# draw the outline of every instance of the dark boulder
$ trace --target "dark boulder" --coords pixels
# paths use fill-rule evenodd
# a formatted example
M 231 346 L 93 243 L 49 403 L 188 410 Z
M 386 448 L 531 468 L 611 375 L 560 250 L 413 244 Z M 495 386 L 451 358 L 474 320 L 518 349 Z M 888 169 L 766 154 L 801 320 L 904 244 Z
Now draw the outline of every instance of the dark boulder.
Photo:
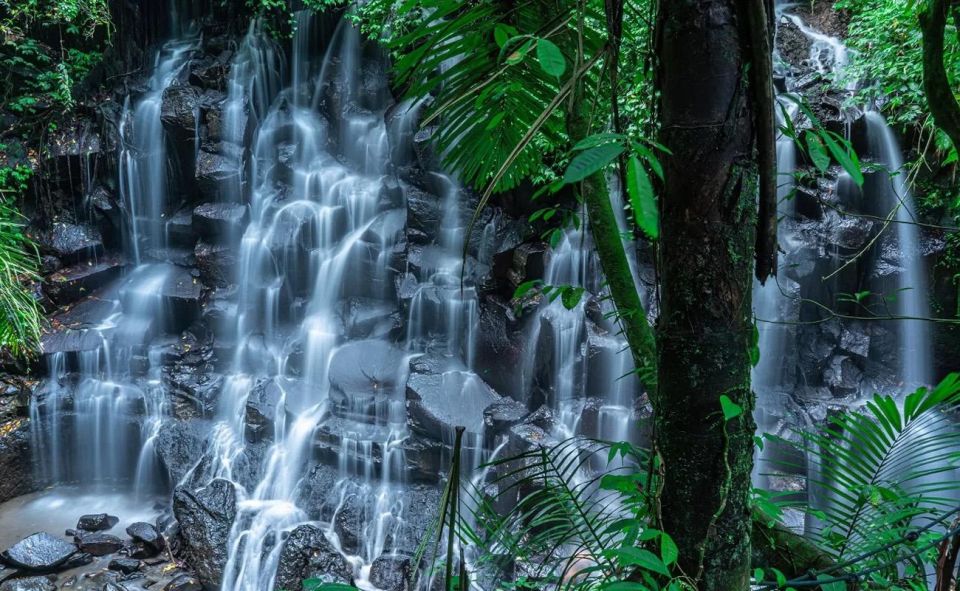
M 329 396 L 335 413 L 339 416 L 355 420 L 370 421 L 376 417 L 387 418 L 388 407 L 392 399 L 397 399 L 399 395 L 399 380 L 402 373 L 404 360 L 406 356 L 404 352 L 384 341 L 373 340 L 351 342 L 338 349 L 333 355 L 330 362 L 329 379 L 331 388 Z
M 94 263 L 82 262 L 63 268 L 51 274 L 43 285 L 44 291 L 51 300 L 58 305 L 66 305 L 77 301 L 83 297 L 106 285 L 120 276 L 124 267 L 124 261 L 120 256 L 110 255 Z
M 106 531 L 112 529 L 119 522 L 119 518 L 105 513 L 98 514 L 88 514 L 80 517 L 77 524 L 76 529 L 88 532 L 93 532 Z
M 463 426 L 469 434 L 481 435 L 484 427 L 484 410 L 502 398 L 479 377 L 458 365 L 451 366 L 449 362 L 434 358 L 422 357 L 411 362 L 406 394 L 409 427 L 415 432 L 438 440 L 449 442 L 456 426 Z
M 248 218 L 248 209 L 245 205 L 222 203 L 207 203 L 197 206 L 193 211 L 193 229 L 196 234 L 207 241 L 228 244 L 237 240 L 241 237 Z
M 78 536 L 77 540 L 80 550 L 93 556 L 103 556 L 114 553 L 123 548 L 124 544 L 117 536 L 100 532 L 95 532 L 91 533 L 83 533 Z
M 198 578 L 204 585 L 218 587 L 221 581 L 228 556 L 228 547 L 231 528 L 237 513 L 236 489 L 231 482 L 218 478 L 205 487 L 195 492 L 182 487 L 176 489 L 173 496 L 173 508 L 174 514 L 180 525 L 181 556 L 195 569 Z
M 311 525 L 303 525 L 294 529 L 283 543 L 274 587 L 274 591 L 283 591 L 299 588 L 305 579 L 317 579 L 326 583 L 353 584 L 352 570 L 349 564 L 330 543 L 319 528 Z
M 204 586 L 197 577 L 187 574 L 181 574 L 172 580 L 164 586 L 163 591 L 204 591 Z
M 131 574 L 140 570 L 142 564 L 140 560 L 129 558 L 117 558 L 110 561 L 107 569 L 119 572 L 122 574 L 127 575 Z
M 383 591 L 410 591 L 409 582 L 412 569 L 412 557 L 401 555 L 382 555 L 372 562 L 369 578 L 372 584 Z
M 197 192 L 200 199 L 210 199 L 217 200 L 235 196 L 235 192 L 230 191 L 231 188 L 236 189 L 240 188 L 240 163 L 238 159 L 203 150 L 197 155 L 195 175 Z
M 181 142 L 194 139 L 197 127 L 197 116 L 199 112 L 200 94 L 197 89 L 188 85 L 175 84 L 166 88 L 163 93 L 161 108 L 161 121 L 164 129 L 174 141 Z
M 25 538 L 0 554 L 3 564 L 24 570 L 45 572 L 57 570 L 77 552 L 77 547 L 73 544 L 44 532 L 39 532 Z
M 56 222 L 48 229 L 37 233 L 34 237 L 38 244 L 41 253 L 55 255 L 65 264 L 71 264 L 87 260 L 103 253 L 103 242 L 99 231 L 94 227 L 86 225 L 61 222 Z
M 228 245 L 215 244 L 199 241 L 193 251 L 197 269 L 200 274 L 200 280 L 207 286 L 211 288 L 226 287 L 235 279 L 239 260 L 237 249 Z
M 126 528 L 126 533 L 132 538 L 134 542 L 144 545 L 157 552 L 161 551 L 164 547 L 164 540 L 154 525 L 144 522 L 135 522 Z
M 19 399 L 21 395 L 30 396 L 30 390 L 25 387 L 22 393 L 11 392 L 0 397 L 0 475 L 0 503 L 35 489 L 32 461 L 31 430 L 30 422 L 22 414 Z

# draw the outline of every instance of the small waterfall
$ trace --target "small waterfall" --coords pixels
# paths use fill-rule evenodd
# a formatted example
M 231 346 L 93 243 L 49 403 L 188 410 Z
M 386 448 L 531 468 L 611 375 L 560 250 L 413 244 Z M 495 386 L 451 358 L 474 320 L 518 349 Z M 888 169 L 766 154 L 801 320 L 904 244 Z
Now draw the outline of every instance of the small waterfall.
M 193 41 L 173 41 L 159 50 L 146 94 L 135 100 L 128 98 L 122 115 L 119 183 L 121 198 L 127 209 L 125 254 L 136 266 L 127 278 L 101 292 L 98 298 L 84 305 L 93 308 L 84 324 L 58 337 L 79 344 L 47 355 L 48 377 L 31 403 L 33 438 L 38 454 L 38 478 L 49 484 L 75 483 L 85 486 L 132 486 L 137 497 L 156 493 L 164 489 L 164 478 L 152 449 L 169 402 L 161 384 L 159 359 L 165 335 L 180 331 L 172 308 L 172 295 L 193 289 L 189 273 L 154 259 L 166 244 L 162 221 L 168 202 L 165 136 L 161 123 L 160 109 L 164 90 L 171 85 L 195 45 Z
M 933 384 L 932 344 L 930 326 L 926 320 L 917 320 L 930 317 L 928 280 L 926 267 L 923 263 L 916 207 L 907 182 L 907 173 L 903 165 L 902 153 L 892 130 L 881 115 L 873 110 L 865 114 L 871 153 L 891 175 L 889 183 L 883 183 L 882 205 L 888 212 L 896 209 L 894 224 L 900 258 L 895 297 L 896 314 L 908 319 L 898 321 L 901 346 L 901 362 L 900 375 L 906 390 Z

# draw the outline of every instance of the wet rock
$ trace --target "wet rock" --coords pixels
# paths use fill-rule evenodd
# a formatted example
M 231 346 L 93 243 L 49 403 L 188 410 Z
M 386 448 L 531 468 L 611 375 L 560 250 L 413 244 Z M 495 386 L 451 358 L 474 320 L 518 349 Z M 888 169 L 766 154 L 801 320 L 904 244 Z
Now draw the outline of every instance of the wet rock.
M 92 533 L 82 533 L 77 540 L 80 550 L 93 556 L 104 556 L 118 551 L 123 548 L 123 542 L 116 536 L 109 534 L 98 532 Z
M 158 552 L 162 550 L 164 546 L 164 540 L 154 525 L 143 522 L 135 522 L 126 528 L 126 533 L 136 542 L 144 545 Z
M 229 243 L 237 240 L 242 236 L 243 230 L 248 218 L 248 209 L 245 205 L 222 203 L 208 203 L 197 206 L 193 211 L 193 229 L 196 234 L 207 241 L 221 243 Z
M 849 356 L 836 355 L 829 360 L 823 374 L 825 384 L 830 387 L 835 396 L 857 395 L 861 390 L 861 384 L 864 377 L 864 372 Z
M 203 584 L 215 587 L 219 586 L 228 556 L 228 547 L 230 531 L 237 512 L 236 489 L 231 482 L 217 478 L 205 487 L 195 492 L 182 487 L 176 488 L 173 498 L 173 511 L 180 525 L 181 555 L 195 570 L 199 579 Z
M 484 422 L 484 410 L 495 402 L 499 401 L 501 397 L 476 375 L 456 364 L 452 366 L 448 361 L 421 357 L 411 362 L 406 394 L 409 426 L 415 432 L 444 442 L 450 437 L 456 426 L 463 426 L 471 434 L 482 434 Z
M 112 529 L 119 522 L 119 518 L 105 513 L 98 514 L 88 514 L 80 517 L 77 524 L 76 529 L 88 532 L 93 532 L 106 531 Z
M 210 244 L 202 241 L 197 243 L 194 252 L 196 266 L 200 273 L 200 279 L 207 286 L 213 288 L 228 286 L 236 276 L 237 268 L 239 260 L 236 248 L 226 245 Z
M 406 354 L 385 341 L 374 340 L 353 342 L 340 347 L 333 355 L 330 362 L 329 379 L 331 388 L 329 394 L 334 413 L 342 417 L 369 422 L 376 417 L 386 420 L 391 399 L 397 399 L 399 394 L 399 382 Z
M 256 442 L 272 438 L 277 412 L 284 412 L 281 403 L 284 393 L 276 383 L 272 382 L 265 384 L 260 384 L 252 390 L 248 397 L 245 409 L 245 434 L 249 442 Z
M 230 188 L 239 188 L 240 179 L 240 162 L 236 159 L 202 150 L 197 155 L 195 176 L 198 194 L 200 199 L 222 199 L 231 195 Z
M 32 463 L 31 429 L 29 421 L 25 417 L 21 416 L 16 403 L 11 397 L 8 404 L 0 404 L 0 475 L 0 503 L 35 489 L 34 474 Z
M 425 244 L 429 242 L 431 238 L 437 236 L 443 216 L 441 199 L 435 195 L 430 194 L 415 186 L 410 185 L 406 187 L 407 219 L 407 235 L 409 240 L 414 243 Z
M 88 553 L 81 552 L 74 555 L 63 564 L 61 568 L 67 570 L 77 568 L 91 564 L 94 560 L 94 556 Z
M 167 221 L 165 227 L 167 236 L 170 246 L 178 248 L 192 249 L 196 243 L 197 237 L 193 230 L 192 221 L 192 209 L 183 209 L 172 215 Z
M 510 301 L 497 295 L 488 295 L 481 300 L 480 305 L 479 324 L 476 329 L 475 362 L 474 366 L 478 374 L 498 392 L 521 398 L 527 391 L 528 376 L 524 376 L 523 368 L 528 358 L 529 334 L 524 322 L 516 317 Z
M 326 583 L 352 584 L 353 580 L 351 567 L 329 542 L 318 527 L 310 525 L 303 525 L 294 529 L 283 543 L 274 587 L 275 591 L 282 591 L 298 588 L 304 580 L 314 578 Z
M 339 507 L 333 518 L 333 525 L 334 531 L 337 535 L 341 549 L 348 554 L 355 554 L 359 552 L 364 522 L 363 510 L 356 495 L 352 495 Z
M 409 582 L 412 569 L 412 557 L 401 555 L 382 555 L 372 562 L 370 573 L 370 582 L 376 587 L 384 591 L 409 591 Z
M 44 291 L 56 305 L 63 305 L 75 302 L 119 277 L 123 271 L 124 263 L 122 258 L 114 255 L 100 260 L 95 263 L 87 262 L 81 262 L 52 273 L 44 284 Z
M 0 591 L 56 591 L 56 586 L 50 578 L 41 576 L 34 576 L 30 577 L 25 577 L 11 578 L 3 581 L 0 585 Z
M 203 591 L 204 586 L 197 577 L 187 574 L 181 574 L 172 580 L 164 586 L 163 591 Z
M 53 571 L 58 569 L 77 552 L 77 546 L 44 532 L 40 532 L 23 539 L 10 548 L 0 553 L 0 560 L 9 566 L 30 571 Z
M 515 425 L 519 424 L 531 413 L 526 405 L 509 398 L 505 397 L 500 400 L 493 403 L 484 410 L 484 421 L 486 429 L 486 435 L 491 436 L 495 436 L 503 433 Z
M 110 561 L 107 569 L 119 572 L 122 574 L 127 575 L 140 570 L 141 566 L 141 561 L 136 559 L 126 558 L 117 558 Z
M 200 95 L 197 89 L 188 85 L 175 84 L 166 88 L 163 93 L 161 108 L 161 120 L 164 130 L 176 141 L 193 140 L 197 127 L 197 116 L 199 112 L 199 103 Z
M 103 254 L 103 243 L 100 233 L 96 228 L 86 225 L 61 222 L 56 222 L 47 230 L 38 232 L 35 238 L 42 253 L 51 254 L 57 257 L 66 264 L 73 264 Z

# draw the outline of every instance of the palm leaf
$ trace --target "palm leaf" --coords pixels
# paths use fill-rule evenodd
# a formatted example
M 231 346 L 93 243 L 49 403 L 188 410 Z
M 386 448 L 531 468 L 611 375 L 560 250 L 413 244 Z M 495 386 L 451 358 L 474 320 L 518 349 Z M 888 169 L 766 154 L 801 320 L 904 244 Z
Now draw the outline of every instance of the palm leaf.
M 956 451 L 960 445 L 960 427 L 954 412 L 960 399 L 960 374 L 951 374 L 933 389 L 922 388 L 906 396 L 900 404 L 893 396 L 876 394 L 861 411 L 847 411 L 831 417 L 824 427 L 814 432 L 800 432 L 800 441 L 793 444 L 806 454 L 811 467 L 807 487 L 812 496 L 811 507 L 820 523 L 814 535 L 820 545 L 841 560 L 877 549 L 904 537 L 909 530 L 938 517 L 955 504 L 953 493 L 960 484 L 956 474 Z M 897 547 L 885 553 L 885 560 L 896 560 L 896 552 L 905 551 Z

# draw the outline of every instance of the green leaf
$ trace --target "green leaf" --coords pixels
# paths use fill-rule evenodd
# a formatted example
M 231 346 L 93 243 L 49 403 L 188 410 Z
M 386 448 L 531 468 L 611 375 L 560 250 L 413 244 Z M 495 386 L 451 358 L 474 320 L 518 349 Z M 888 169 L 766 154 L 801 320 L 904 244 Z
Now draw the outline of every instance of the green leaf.
M 556 44 L 546 39 L 540 39 L 537 43 L 537 54 L 540 65 L 546 74 L 558 78 L 566 71 L 566 63 L 561 51 Z
M 338 583 L 326 583 L 320 579 L 314 578 L 303 580 L 303 591 L 357 591 L 357 588 L 349 585 Z
M 720 402 L 725 422 L 728 421 L 739 416 L 744 412 L 741 406 L 735 403 L 726 395 L 720 395 Z
M 825 143 L 830 152 L 859 187 L 863 187 L 864 177 L 855 152 L 850 144 L 842 138 L 838 140 L 834 138 L 832 133 L 826 130 L 822 130 L 818 133 Z
M 526 294 L 534 288 L 542 284 L 542 280 L 538 279 L 534 279 L 520 284 L 515 290 L 513 297 L 515 299 L 523 298 Z
M 585 290 L 583 287 L 565 287 L 561 296 L 561 300 L 565 308 L 569 310 L 572 310 L 577 307 Z
M 668 566 L 677 560 L 679 553 L 677 545 L 668 534 L 664 533 L 661 537 L 661 555 L 664 563 Z
M 665 576 L 669 576 L 669 571 L 663 561 L 653 553 L 647 550 L 633 547 L 626 547 L 616 550 L 620 561 L 625 566 L 634 566 L 660 574 Z
M 625 151 L 625 147 L 619 144 L 605 144 L 587 150 L 577 155 L 569 164 L 564 175 L 564 182 L 568 184 L 579 182 L 606 167 Z
M 824 172 L 830 167 L 830 158 L 821 139 L 815 133 L 807 133 L 805 137 L 809 155 L 813 163 L 820 172 Z
M 750 339 L 749 355 L 752 367 L 756 367 L 759 362 L 761 353 L 759 346 L 759 331 L 755 321 L 753 322 Z
M 495 27 L 494 32 L 494 38 L 499 48 L 503 48 L 512 36 L 511 28 L 499 22 Z
M 591 135 L 577 142 L 572 148 L 573 151 L 579 151 L 601 145 L 613 143 L 622 143 L 625 138 L 622 134 L 604 132 Z
M 822 583 L 819 588 L 823 591 L 846 591 L 846 585 L 844 581 L 836 581 L 828 583 Z M 835 577 L 827 575 L 822 575 L 822 574 L 817 577 L 817 581 L 827 581 Z
M 502 111 L 494 116 L 488 123 L 485 128 L 486 131 L 491 131 L 499 125 L 506 115 L 506 112 Z
M 636 223 L 647 236 L 653 240 L 659 239 L 659 215 L 652 185 L 644 167 L 634 155 L 630 158 L 627 170 L 627 186 L 630 203 L 633 210 Z
M 649 591 L 649 587 L 637 582 L 617 581 L 618 582 L 606 583 L 602 586 L 603 591 Z

